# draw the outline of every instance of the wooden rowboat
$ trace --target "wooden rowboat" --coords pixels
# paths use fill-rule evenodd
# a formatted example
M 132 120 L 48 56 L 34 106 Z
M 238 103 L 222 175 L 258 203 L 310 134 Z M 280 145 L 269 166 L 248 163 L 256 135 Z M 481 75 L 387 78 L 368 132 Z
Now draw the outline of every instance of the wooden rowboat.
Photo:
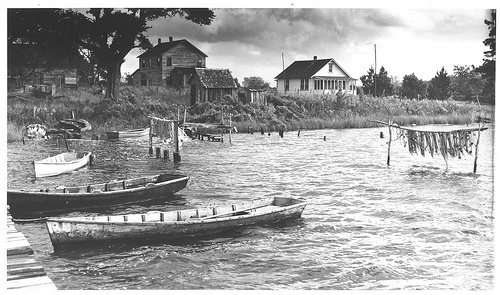
M 150 131 L 150 130 L 149 126 L 148 128 L 140 129 L 135 129 L 120 131 L 114 131 L 106 132 L 108 140 L 109 139 L 123 139 L 136 138 L 145 136 L 149 135 Z
M 10 207 L 10 213 L 15 218 L 36 218 L 53 215 L 54 213 L 69 212 L 81 209 L 100 209 L 116 205 L 149 201 L 155 199 L 168 197 L 185 188 L 190 177 L 181 175 L 165 174 L 122 180 L 116 180 L 105 183 L 70 187 L 61 186 L 49 189 L 31 190 L 7 190 L 7 203 Z
M 152 211 L 142 214 L 86 217 L 60 218 L 49 218 L 45 221 L 48 232 L 54 248 L 72 245 L 119 240 L 138 241 L 168 240 L 209 235 L 234 228 L 256 224 L 277 222 L 281 220 L 300 217 L 307 203 L 303 200 L 283 197 L 276 197 L 272 199 L 246 204 L 162 212 Z
M 88 164 L 92 152 L 86 153 L 66 152 L 38 161 L 34 161 L 34 165 L 35 175 L 36 178 L 52 176 L 59 175 L 65 173 L 67 173 L 80 168 Z

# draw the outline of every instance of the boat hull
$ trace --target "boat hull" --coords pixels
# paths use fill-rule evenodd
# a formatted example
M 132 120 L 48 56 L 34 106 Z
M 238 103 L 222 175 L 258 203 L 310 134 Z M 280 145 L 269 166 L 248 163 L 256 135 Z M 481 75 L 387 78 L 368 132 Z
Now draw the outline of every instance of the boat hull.
M 143 186 L 107 191 L 106 190 L 106 185 L 110 190 L 113 182 L 94 185 L 83 186 L 71 188 L 35 191 L 11 190 L 7 190 L 7 202 L 10 207 L 10 213 L 15 218 L 37 218 L 49 216 L 56 214 L 78 210 L 100 209 L 116 205 L 149 201 L 154 199 L 170 197 L 175 193 L 185 188 L 189 179 L 188 176 L 163 174 L 159 176 L 151 176 L 152 178 L 157 177 L 169 178 L 157 183 L 151 182 Z M 131 183 L 135 180 L 134 179 L 123 181 Z M 121 186 L 122 181 L 114 183 Z
M 135 241 L 161 241 L 210 235 L 236 228 L 259 224 L 273 223 L 287 219 L 300 217 L 307 203 L 302 200 L 287 198 L 275 198 L 268 206 L 261 206 L 242 215 L 236 211 L 231 216 L 231 211 L 224 216 L 210 218 L 210 216 L 202 218 L 190 216 L 194 215 L 199 216 L 200 209 L 191 209 L 178 211 L 160 212 L 149 212 L 144 214 L 74 218 L 50 218 L 46 220 L 46 226 L 54 248 L 101 242 L 122 240 Z M 286 203 L 282 206 L 275 206 L 277 202 Z M 209 211 L 214 208 L 203 208 Z M 173 221 L 177 218 L 182 220 Z M 163 215 L 165 220 L 161 220 Z
M 81 157 L 76 153 L 69 152 L 65 153 L 61 153 L 61 154 L 38 161 L 34 161 L 35 178 L 54 176 L 70 172 L 78 169 L 88 164 L 91 153 L 89 152 Z

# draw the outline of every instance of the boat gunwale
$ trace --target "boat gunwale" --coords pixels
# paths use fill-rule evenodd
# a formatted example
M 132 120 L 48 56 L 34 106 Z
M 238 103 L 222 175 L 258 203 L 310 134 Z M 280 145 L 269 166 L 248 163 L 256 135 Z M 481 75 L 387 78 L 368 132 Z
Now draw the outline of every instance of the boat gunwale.
M 109 191 L 103 191 L 81 192 L 49 192 L 33 190 L 19 190 L 13 189 L 7 190 L 7 193 L 23 194 L 28 195 L 42 195 L 46 196 L 50 195 L 67 196 L 75 197 L 80 196 L 87 196 L 92 195 L 99 196 L 103 196 L 122 193 L 128 193 L 156 188 L 178 182 L 188 181 L 190 178 L 189 176 L 179 175 L 181 177 L 174 179 L 168 180 L 158 183 L 146 182 L 142 185 L 138 187 L 129 188 Z M 96 184 L 91 184 L 75 187 L 82 188 L 94 185 L 103 185 L 114 182 L 112 181 Z M 141 179 L 140 178 L 134 178 L 122 180 L 121 181 Z M 147 187 L 145 186 L 149 184 L 154 185 L 154 186 Z M 163 174 L 153 175 L 153 177 L 157 176 L 158 177 Z M 66 187 L 69 188 L 76 188 L 74 187 Z
M 41 160 L 35 161 L 34 160 L 34 164 L 51 165 L 65 165 L 72 164 L 80 162 L 83 162 L 84 159 L 88 159 L 92 154 L 92 152 L 87 152 L 89 153 L 85 154 L 80 158 L 75 159 L 75 160 L 60 162 L 44 162 L 47 161 L 49 159 L 56 157 L 59 155 L 68 153 L 72 153 L 70 152 L 64 152 Z
M 79 219 L 79 217 L 50 217 L 45 220 L 46 225 L 51 222 L 60 223 L 85 224 L 105 225 L 114 226 L 144 226 L 167 225 L 180 225 L 199 224 L 221 222 L 239 219 L 253 218 L 284 211 L 292 210 L 299 207 L 303 207 L 302 211 L 308 203 L 306 200 L 298 199 L 292 199 L 300 201 L 299 203 L 285 206 L 278 206 L 269 211 L 257 211 L 253 213 L 241 215 L 236 215 L 225 217 L 221 217 L 205 219 L 199 218 L 193 218 L 189 220 L 175 221 L 120 221 L 111 221 L 103 220 L 103 221 L 87 219 Z M 158 211 L 158 213 L 167 212 L 186 211 L 195 209 L 197 208 L 188 209 L 167 211 Z M 146 214 L 136 213 L 138 214 L 118 215 L 114 216 L 134 216 L 147 215 Z M 267 204 L 271 207 L 272 202 Z M 231 214 L 233 212 L 227 212 L 227 214 Z M 245 211 L 250 211 L 253 209 L 249 209 Z M 97 217 L 106 217 L 106 215 Z M 213 206 L 208 208 L 214 208 Z

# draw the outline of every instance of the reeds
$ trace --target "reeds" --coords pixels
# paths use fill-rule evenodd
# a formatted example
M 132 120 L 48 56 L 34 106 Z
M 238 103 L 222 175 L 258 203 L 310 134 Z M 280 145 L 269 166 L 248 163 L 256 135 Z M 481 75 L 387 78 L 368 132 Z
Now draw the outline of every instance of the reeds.
M 400 125 L 453 124 L 465 124 L 472 123 L 477 107 L 474 103 L 430 100 L 414 100 L 391 97 L 355 96 L 344 93 L 312 96 L 290 95 L 282 95 L 272 92 L 265 93 L 267 104 L 245 104 L 229 96 L 224 97 L 218 101 L 197 103 L 191 106 L 189 93 L 160 87 L 121 87 L 118 100 L 104 99 L 102 92 L 95 89 L 66 90 L 55 98 L 36 98 L 26 95 L 8 98 L 7 111 L 9 138 L 30 123 L 41 123 L 50 128 L 57 124 L 58 120 L 73 116 L 88 120 L 93 128 L 92 134 L 101 134 L 106 131 L 139 128 L 146 127 L 149 123 L 149 116 L 183 120 L 185 109 L 187 113 L 187 121 L 213 123 L 220 123 L 222 114 L 227 125 L 230 113 L 232 123 L 240 132 L 244 132 L 250 128 L 255 131 L 265 126 L 265 131 L 336 128 L 364 128 L 377 126 L 367 120 L 392 120 Z

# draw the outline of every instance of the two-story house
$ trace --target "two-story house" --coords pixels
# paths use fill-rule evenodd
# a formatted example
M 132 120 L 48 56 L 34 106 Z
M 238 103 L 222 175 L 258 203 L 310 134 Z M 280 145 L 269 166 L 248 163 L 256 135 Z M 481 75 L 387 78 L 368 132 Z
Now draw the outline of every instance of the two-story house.
M 139 86 L 167 86 L 172 85 L 172 80 L 171 73 L 174 68 L 205 68 L 207 55 L 200 50 L 188 41 L 184 39 L 180 40 L 173 40 L 173 37 L 169 37 L 169 42 L 162 42 L 160 37 L 158 40 L 158 44 L 142 54 L 138 56 L 139 62 L 139 69 L 132 74 L 133 84 Z M 184 84 L 183 87 L 192 74 L 192 71 L 185 71 L 186 78 L 182 79 Z
M 352 78 L 333 58 L 323 59 L 318 59 L 315 55 L 313 60 L 295 61 L 277 76 L 275 78 L 277 85 L 277 89 L 279 93 L 285 93 L 289 92 L 293 93 L 310 95 L 315 94 L 337 93 L 339 91 L 356 94 L 356 79 Z

